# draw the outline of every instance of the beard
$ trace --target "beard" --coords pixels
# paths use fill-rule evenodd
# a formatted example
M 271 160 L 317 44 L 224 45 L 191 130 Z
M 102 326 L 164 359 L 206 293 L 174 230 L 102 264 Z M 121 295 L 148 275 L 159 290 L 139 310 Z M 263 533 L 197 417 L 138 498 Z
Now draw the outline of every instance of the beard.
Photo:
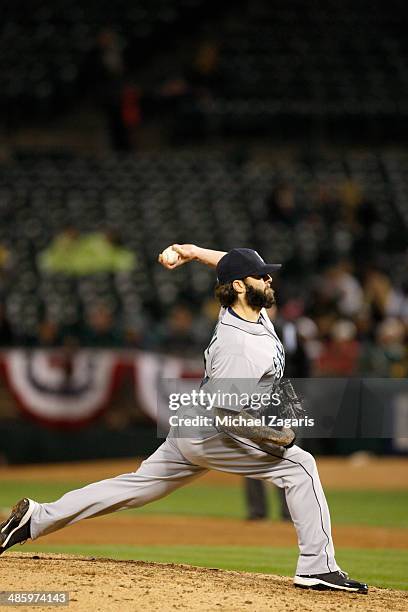
M 248 306 L 255 310 L 259 310 L 262 308 L 269 308 L 275 304 L 275 298 L 273 289 L 270 287 L 265 288 L 265 290 L 257 289 L 250 285 L 245 283 L 246 289 L 246 293 L 245 298 Z

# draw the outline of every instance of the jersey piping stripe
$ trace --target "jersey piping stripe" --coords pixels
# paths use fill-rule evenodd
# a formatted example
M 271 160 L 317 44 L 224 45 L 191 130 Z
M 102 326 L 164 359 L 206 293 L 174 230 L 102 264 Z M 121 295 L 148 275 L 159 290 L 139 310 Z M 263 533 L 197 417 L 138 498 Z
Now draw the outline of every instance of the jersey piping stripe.
M 221 322 L 221 325 L 232 327 L 250 335 L 265 336 L 271 338 L 275 343 L 278 354 L 282 357 L 284 356 L 284 352 L 282 344 L 276 333 L 272 332 L 268 333 L 255 333 L 245 330 L 240 327 L 232 325 L 227 323 Z M 207 347 L 207 351 L 208 349 L 210 347 Z M 211 346 L 211 342 L 209 346 Z
M 261 336 L 266 336 L 272 339 L 273 339 L 273 336 L 271 334 L 267 333 L 260 333 L 262 334 L 250 332 L 246 330 L 245 330 L 240 327 L 233 325 L 227 323 L 221 322 L 221 325 L 232 327 L 250 335 Z
M 217 339 L 217 337 L 215 334 L 214 336 L 205 350 L 206 351 L 208 351 L 210 348 L 214 343 Z
M 304 470 L 311 480 L 313 490 L 319 509 L 320 519 L 322 530 L 327 539 L 327 543 L 325 546 L 325 556 L 326 554 L 328 572 L 335 571 L 330 568 L 328 552 L 327 551 L 327 547 L 330 543 L 330 539 L 324 527 L 322 515 L 322 511 L 321 507 L 315 488 L 314 484 L 313 477 L 308 471 L 301 463 L 287 458 L 281 457 L 261 448 L 262 451 L 266 453 L 283 461 L 288 461 L 296 465 L 298 465 Z M 247 445 L 247 446 L 256 450 L 260 450 L 258 448 L 241 440 L 237 440 L 234 436 L 225 431 L 222 432 L 227 435 L 238 443 Z

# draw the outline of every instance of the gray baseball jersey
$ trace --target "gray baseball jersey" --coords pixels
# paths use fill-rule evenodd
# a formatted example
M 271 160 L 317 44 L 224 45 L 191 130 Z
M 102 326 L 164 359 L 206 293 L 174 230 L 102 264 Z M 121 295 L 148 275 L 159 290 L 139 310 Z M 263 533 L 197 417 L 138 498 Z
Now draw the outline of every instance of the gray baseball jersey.
M 230 308 L 221 310 L 219 319 L 210 342 L 204 353 L 205 369 L 205 381 L 212 379 L 247 379 L 277 381 L 283 376 L 285 362 L 284 349 L 265 310 L 261 311 L 258 322 L 245 321 Z
M 31 520 L 31 535 L 33 539 L 83 519 L 123 509 L 139 507 L 162 497 L 211 469 L 219 470 L 272 482 L 285 490 L 288 507 L 297 532 L 300 551 L 296 574 L 314 574 L 339 570 L 334 555 L 329 512 L 314 458 L 296 445 L 288 449 L 258 444 L 249 440 L 211 430 L 207 436 L 199 438 L 170 437 L 134 472 L 91 484 L 81 489 L 69 492 L 53 503 L 36 503 Z M 205 368 L 204 389 L 213 379 L 248 379 L 269 383 L 280 378 L 284 368 L 284 353 L 283 348 L 265 311 L 261 312 L 259 322 L 254 323 L 238 318 L 232 310 L 222 311 L 212 339 L 205 352 Z

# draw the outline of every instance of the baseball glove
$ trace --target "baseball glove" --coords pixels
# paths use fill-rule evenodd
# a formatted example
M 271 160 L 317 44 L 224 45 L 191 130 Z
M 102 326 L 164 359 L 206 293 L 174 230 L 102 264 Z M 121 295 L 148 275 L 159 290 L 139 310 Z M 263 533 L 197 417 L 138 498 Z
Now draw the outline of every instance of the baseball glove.
M 242 409 L 240 412 L 234 413 L 229 410 L 225 410 L 221 408 L 215 408 L 215 415 L 218 420 L 217 427 L 218 430 L 228 434 L 234 434 L 241 437 L 247 438 L 257 443 L 266 442 L 270 442 L 278 446 L 288 448 L 294 444 L 295 438 L 295 434 L 291 428 L 285 427 L 279 427 L 275 428 L 263 423 L 259 424 L 257 423 L 263 415 L 258 411 Z
M 275 386 L 274 391 L 279 397 L 280 404 L 278 410 L 279 414 L 279 418 L 286 419 L 300 419 L 305 413 L 303 406 L 303 401 L 301 397 L 299 397 L 294 389 L 290 379 L 282 379 Z

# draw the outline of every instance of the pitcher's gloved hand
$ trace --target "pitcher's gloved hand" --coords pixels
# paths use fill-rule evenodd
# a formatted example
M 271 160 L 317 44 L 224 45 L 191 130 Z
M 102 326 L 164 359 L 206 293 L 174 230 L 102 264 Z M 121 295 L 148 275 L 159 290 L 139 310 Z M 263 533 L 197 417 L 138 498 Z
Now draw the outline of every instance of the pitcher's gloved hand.
M 297 394 L 290 380 L 291 379 L 282 379 L 276 385 L 274 389 L 274 393 L 277 393 L 279 397 L 280 403 L 278 411 L 280 418 L 298 419 L 304 416 L 305 412 L 302 400 Z
M 296 435 L 294 434 L 293 440 L 288 444 L 283 447 L 286 449 L 288 449 L 292 447 L 296 442 Z
M 260 414 L 258 410 L 242 409 L 238 412 L 217 407 L 213 409 L 216 420 L 216 426 L 218 430 L 230 434 L 234 434 L 251 440 L 258 443 L 263 442 L 270 442 L 276 445 L 287 448 L 294 442 L 295 434 L 291 428 L 285 427 L 279 427 L 275 428 L 264 424 L 258 424 Z

